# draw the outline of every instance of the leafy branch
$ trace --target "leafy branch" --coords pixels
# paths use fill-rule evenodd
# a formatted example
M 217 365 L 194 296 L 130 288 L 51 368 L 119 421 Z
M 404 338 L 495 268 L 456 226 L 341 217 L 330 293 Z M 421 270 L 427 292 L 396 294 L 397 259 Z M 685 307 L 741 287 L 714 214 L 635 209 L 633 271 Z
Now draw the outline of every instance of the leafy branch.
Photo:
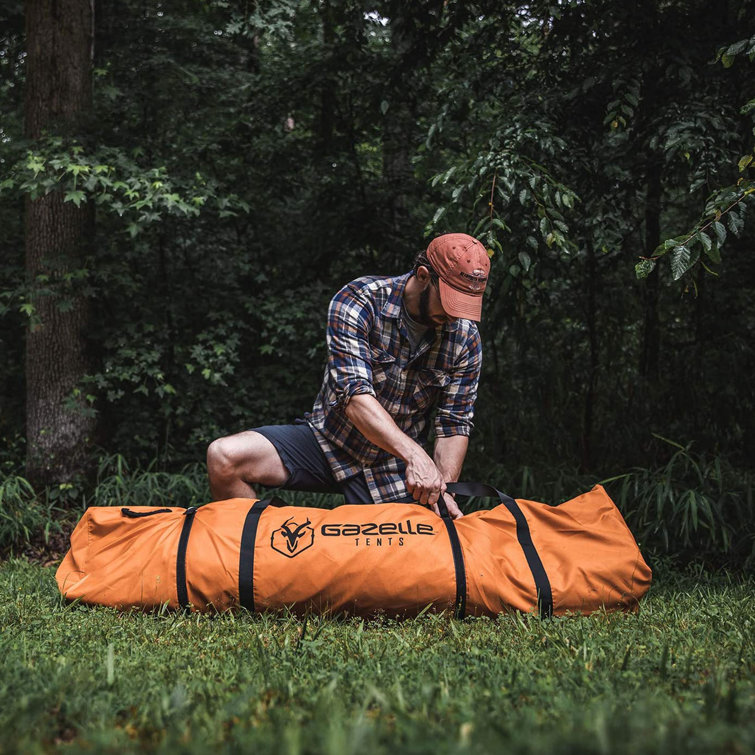
M 658 259 L 670 252 L 672 276 L 675 281 L 679 280 L 700 263 L 709 274 L 717 275 L 703 260 L 703 253 L 714 265 L 721 262 L 720 249 L 727 237 L 727 228 L 721 221 L 725 217 L 728 230 L 738 236 L 744 227 L 744 218 L 747 206 L 755 194 L 755 180 L 742 175 L 735 185 L 722 188 L 715 192 L 708 198 L 702 218 L 691 232 L 663 241 L 654 251 L 650 257 L 641 257 L 635 268 L 637 278 L 646 278 L 655 268 Z M 726 68 L 730 68 L 738 55 L 745 54 L 751 62 L 755 61 L 755 35 L 749 38 L 719 49 L 716 59 Z M 739 159 L 737 166 L 740 174 L 755 168 L 755 150 Z M 755 114 L 755 99 L 751 99 L 741 109 L 742 115 Z M 712 230 L 715 240 L 707 233 L 708 229 Z
M 721 221 L 725 217 L 730 231 L 738 236 L 744 226 L 745 200 L 750 200 L 755 192 L 755 182 L 747 181 L 736 185 L 736 197 L 731 201 L 732 187 L 728 187 L 715 193 L 708 203 L 703 218 L 691 232 L 664 241 L 654 251 L 652 257 L 641 257 L 635 268 L 637 277 L 646 278 L 655 267 L 658 259 L 670 252 L 672 275 L 674 280 L 679 280 L 699 262 L 711 274 L 716 274 L 702 259 L 701 251 L 713 263 L 717 264 L 721 262 L 720 249 L 727 237 L 727 229 Z M 714 238 L 707 233 L 708 229 L 712 230 Z M 699 244 L 699 249 L 694 247 Z
M 570 236 L 565 214 L 572 210 L 579 199 L 571 189 L 557 180 L 543 163 L 527 155 L 524 150 L 547 147 L 545 157 L 550 157 L 564 147 L 557 137 L 550 135 L 546 129 L 537 130 L 514 123 L 502 127 L 490 140 L 489 149 L 434 176 L 431 182 L 432 187 L 452 184 L 451 198 L 438 209 L 427 227 L 427 232 L 440 230 L 440 221 L 449 210 L 465 215 L 473 235 L 484 241 L 491 254 L 495 251 L 505 257 L 501 234 L 515 233 L 524 242 L 517 251 L 515 260 L 510 261 L 507 272 L 513 277 L 529 273 L 534 263 L 533 256 L 542 253 L 543 245 L 549 249 L 555 248 L 566 254 L 573 252 L 576 247 Z M 506 220 L 516 216 L 522 221 L 513 229 Z
M 119 149 L 104 147 L 88 154 L 79 143 L 66 144 L 58 137 L 49 137 L 17 159 L 4 180 L 0 181 L 0 195 L 16 192 L 38 199 L 53 192 L 62 192 L 64 201 L 78 207 L 89 201 L 129 220 L 126 230 L 133 238 L 148 224 L 161 220 L 167 214 L 194 218 L 204 210 L 215 210 L 221 218 L 249 212 L 249 205 L 234 194 L 222 196 L 218 194 L 216 184 L 197 172 L 190 180 L 170 175 L 164 166 L 144 168 L 138 164 L 139 150 L 134 150 L 130 155 Z

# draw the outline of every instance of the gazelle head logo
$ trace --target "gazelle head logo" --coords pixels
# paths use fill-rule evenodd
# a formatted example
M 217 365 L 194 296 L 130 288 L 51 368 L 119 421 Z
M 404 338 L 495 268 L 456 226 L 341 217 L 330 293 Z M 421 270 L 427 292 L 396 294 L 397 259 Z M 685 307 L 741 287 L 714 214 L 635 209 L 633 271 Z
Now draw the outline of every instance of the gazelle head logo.
M 314 530 L 311 526 L 311 522 L 308 518 L 303 524 L 297 524 L 292 517 L 283 522 L 278 529 L 274 530 L 271 537 L 271 547 L 278 552 L 290 558 L 292 558 L 312 546 L 314 539 Z

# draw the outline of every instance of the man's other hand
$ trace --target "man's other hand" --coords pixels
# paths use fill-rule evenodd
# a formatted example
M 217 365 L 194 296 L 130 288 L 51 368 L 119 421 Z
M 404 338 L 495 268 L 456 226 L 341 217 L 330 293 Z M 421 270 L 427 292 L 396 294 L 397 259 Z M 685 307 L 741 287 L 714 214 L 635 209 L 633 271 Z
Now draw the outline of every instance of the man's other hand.
M 452 495 L 446 492 L 443 496 L 444 501 L 445 501 L 450 514 L 453 519 L 457 519 L 463 517 L 464 515 L 461 511 Z M 439 515 L 441 514 L 437 503 L 431 508 Z

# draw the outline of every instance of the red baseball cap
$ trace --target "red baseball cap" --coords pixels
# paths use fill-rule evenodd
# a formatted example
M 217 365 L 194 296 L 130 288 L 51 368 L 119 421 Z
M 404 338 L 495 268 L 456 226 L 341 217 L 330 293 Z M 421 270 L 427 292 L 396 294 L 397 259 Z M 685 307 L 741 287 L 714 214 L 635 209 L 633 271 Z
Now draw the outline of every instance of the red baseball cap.
M 439 293 L 444 310 L 451 316 L 477 321 L 481 320 L 482 299 L 489 275 L 490 262 L 486 249 L 480 241 L 466 234 L 460 233 L 448 233 L 440 236 L 432 240 L 427 249 L 427 258 L 439 277 Z

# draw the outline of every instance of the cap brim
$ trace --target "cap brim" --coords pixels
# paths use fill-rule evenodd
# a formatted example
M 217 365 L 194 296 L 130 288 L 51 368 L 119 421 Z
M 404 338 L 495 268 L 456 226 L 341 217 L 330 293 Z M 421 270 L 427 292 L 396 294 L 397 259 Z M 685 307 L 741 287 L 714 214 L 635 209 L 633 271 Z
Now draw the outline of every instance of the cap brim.
M 478 322 L 481 320 L 482 302 L 483 299 L 482 292 L 478 295 L 471 295 L 463 293 L 450 286 L 441 279 L 439 279 L 439 291 L 442 305 L 445 312 L 453 317 L 468 319 Z

